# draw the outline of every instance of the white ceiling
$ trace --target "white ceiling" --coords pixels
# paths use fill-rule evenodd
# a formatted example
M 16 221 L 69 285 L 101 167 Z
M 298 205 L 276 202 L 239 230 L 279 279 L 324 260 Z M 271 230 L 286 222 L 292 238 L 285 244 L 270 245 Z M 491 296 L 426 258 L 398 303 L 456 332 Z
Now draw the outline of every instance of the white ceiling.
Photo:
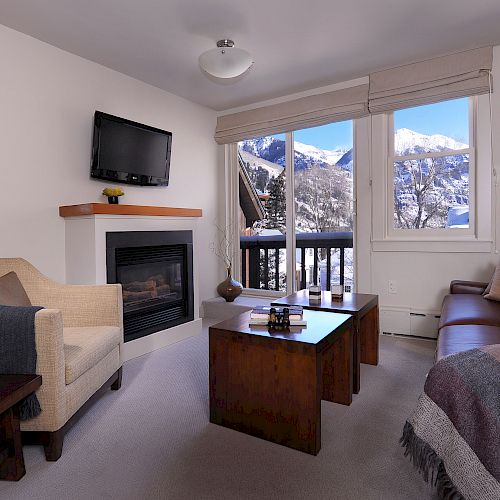
M 437 55 L 490 44 L 500 44 L 500 0 L 310 0 L 214 0 L 0 0 L 0 23 L 61 48 L 216 110 L 223 110 L 367 75 L 371 71 Z M 219 38 L 232 38 L 239 47 L 250 50 L 256 63 L 247 77 L 232 86 L 217 85 L 203 76 L 198 67 L 198 54 L 213 47 Z

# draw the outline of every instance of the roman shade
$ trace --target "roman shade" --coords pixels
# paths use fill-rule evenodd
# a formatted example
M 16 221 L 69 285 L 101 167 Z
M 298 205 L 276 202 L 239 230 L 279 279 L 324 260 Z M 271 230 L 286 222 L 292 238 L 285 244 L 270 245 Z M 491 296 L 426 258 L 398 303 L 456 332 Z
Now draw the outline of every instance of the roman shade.
M 484 47 L 402 66 L 370 74 L 369 81 L 369 113 L 380 113 L 455 98 L 488 93 L 490 89 L 490 72 L 492 68 L 492 47 Z
M 344 120 L 357 118 L 368 115 L 368 86 L 367 84 L 300 98 L 294 100 L 262 107 L 218 117 L 215 138 L 217 144 L 227 144 L 254 137 L 258 137 L 311 127 Z

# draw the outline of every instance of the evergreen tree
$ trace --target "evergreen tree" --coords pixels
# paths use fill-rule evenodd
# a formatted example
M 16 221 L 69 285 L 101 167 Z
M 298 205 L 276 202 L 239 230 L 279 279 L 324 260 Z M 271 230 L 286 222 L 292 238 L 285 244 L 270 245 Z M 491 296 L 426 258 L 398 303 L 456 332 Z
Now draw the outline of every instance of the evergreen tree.
M 269 182 L 269 177 L 270 179 L 269 172 L 262 167 L 258 167 L 256 174 L 255 181 L 255 188 L 261 192 L 264 193 Z
M 279 175 L 269 181 L 268 187 L 269 193 L 269 199 L 266 205 L 267 219 L 266 224 L 266 228 L 273 229 L 278 229 L 283 232 L 285 231 L 286 213 L 285 182 L 284 175 Z

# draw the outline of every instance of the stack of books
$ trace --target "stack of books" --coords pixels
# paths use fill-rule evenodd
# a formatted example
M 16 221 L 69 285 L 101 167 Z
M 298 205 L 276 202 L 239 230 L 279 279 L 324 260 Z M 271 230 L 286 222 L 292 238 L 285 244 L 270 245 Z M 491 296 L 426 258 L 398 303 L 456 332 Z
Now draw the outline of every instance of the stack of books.
M 288 309 L 289 315 L 290 326 L 307 326 L 307 322 L 303 316 L 303 308 L 300 306 L 255 306 L 251 312 L 250 321 L 250 326 L 268 326 L 268 324 L 271 320 L 270 314 L 272 309 L 274 309 L 276 314 L 281 315 L 283 314 L 284 309 Z

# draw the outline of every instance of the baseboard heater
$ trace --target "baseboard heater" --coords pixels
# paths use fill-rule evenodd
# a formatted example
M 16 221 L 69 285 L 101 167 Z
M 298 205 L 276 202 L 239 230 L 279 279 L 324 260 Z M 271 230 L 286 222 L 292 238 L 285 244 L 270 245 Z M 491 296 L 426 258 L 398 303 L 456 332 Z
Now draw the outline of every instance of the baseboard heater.
M 397 334 L 408 336 L 431 338 L 437 338 L 440 313 L 439 311 L 432 311 L 416 310 L 411 308 L 399 306 L 380 306 L 380 329 L 382 333 Z

